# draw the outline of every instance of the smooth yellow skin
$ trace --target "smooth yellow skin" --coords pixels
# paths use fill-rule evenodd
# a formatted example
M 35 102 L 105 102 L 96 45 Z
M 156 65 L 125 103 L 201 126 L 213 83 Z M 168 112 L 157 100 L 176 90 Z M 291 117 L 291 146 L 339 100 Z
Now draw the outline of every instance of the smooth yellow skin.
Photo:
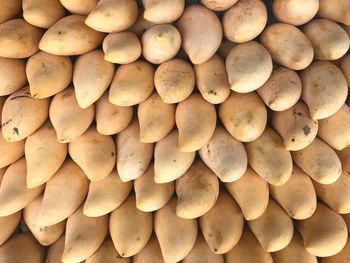
M 39 42 L 42 36 L 42 31 L 39 29 L 29 24 L 23 19 L 14 19 L 2 23 L 0 26 L 0 56 L 6 58 L 26 58 L 31 56 L 37 52 L 39 48 Z
M 118 32 L 109 34 L 104 38 L 103 45 L 103 50 L 105 54 L 104 57 L 105 60 L 113 63 L 122 64 L 126 64 L 131 63 L 137 60 L 140 56 L 142 51 L 141 48 L 141 44 L 139 39 L 134 33 L 125 31 L 123 32 Z
M 15 213 L 7 216 L 4 216 L 0 217 L 0 223 L 2 227 L 2 229 L 0 233 L 0 245 L 3 245 L 13 233 L 16 229 L 21 219 L 22 212 L 20 211 L 19 211 Z M 0 182 L 1 184 L 1 180 Z
M 42 199 L 42 195 L 41 195 L 24 208 L 23 213 L 23 218 L 26 224 L 30 231 L 39 243 L 43 246 L 48 246 L 52 244 L 61 236 L 65 229 L 66 223 L 65 221 L 61 221 L 60 223 L 50 226 L 41 227 L 36 224 L 36 219 L 37 215 Z
M 169 104 L 181 102 L 190 96 L 194 88 L 195 82 L 195 75 L 192 66 L 187 62 L 181 59 L 175 58 L 160 65 L 157 69 L 155 73 L 154 78 L 155 87 L 159 95 L 165 103 L 169 103 Z
M 201 94 L 205 100 L 212 104 L 218 104 L 224 102 L 228 97 L 230 93 L 230 86 L 228 82 L 228 78 L 225 67 L 224 60 L 218 55 L 216 54 L 204 63 L 199 65 L 194 65 L 194 69 L 196 78 L 196 85 Z
M 182 261 L 184 263 L 200 262 L 205 263 L 224 263 L 224 256 L 219 254 L 215 254 L 211 251 L 202 235 L 198 235 L 197 238 L 196 242 L 194 246 L 190 252 Z
M 344 149 L 340 151 L 336 151 L 337 154 L 341 162 L 342 168 L 342 170 L 350 174 L 350 146 L 349 146 Z
M 295 105 L 288 109 L 283 111 L 277 112 L 272 112 L 272 125 L 275 130 L 280 134 L 283 139 L 283 144 L 286 150 L 293 151 L 301 150 L 311 144 L 315 138 L 317 134 L 319 126 L 318 121 L 312 120 L 309 114 L 309 109 L 303 102 L 299 101 Z
M 97 31 L 106 32 L 119 32 L 125 30 L 135 23 L 137 19 L 138 13 L 138 8 L 137 4 L 135 0 L 100 0 L 95 8 L 90 12 L 85 21 L 85 24 Z
M 260 42 L 267 48 L 271 55 L 273 60 L 277 63 L 288 68 L 295 70 L 301 70 L 307 68 L 311 63 L 314 57 L 314 52 L 312 44 L 305 34 L 296 27 L 288 24 L 282 23 L 276 23 L 267 27 L 262 34 L 260 38 Z
M 65 15 L 65 11 L 59 0 L 23 0 L 22 3 L 23 14 L 23 18 L 30 24 L 37 27 L 46 28 L 52 27 L 51 26 Z
M 346 214 L 350 213 L 350 201 L 349 197 L 350 191 L 350 178 L 347 172 L 342 172 L 341 176 L 334 183 L 325 185 L 326 184 L 320 184 L 315 181 L 313 182 L 318 198 L 321 200 L 331 208 L 340 214 Z
M 109 216 L 105 215 L 100 217 L 88 217 L 83 214 L 83 208 L 82 206 L 76 211 L 68 218 L 67 223 L 65 235 L 65 245 L 64 250 L 62 256 L 62 262 L 67 263 L 73 263 L 83 261 L 89 257 L 96 252 L 103 242 L 108 232 L 108 222 Z
M 246 143 L 246 149 L 248 157 L 249 165 L 265 180 L 269 183 L 277 186 L 282 185 L 287 182 L 290 177 L 292 173 L 292 158 L 290 152 L 286 150 L 283 146 L 283 141 L 276 131 L 270 128 L 266 128 L 263 134 L 256 140 L 252 142 Z
M 64 90 L 70 83 L 72 79 L 73 66 L 70 58 L 61 56 L 54 55 L 41 51 L 40 51 L 28 59 L 26 66 L 26 72 L 28 79 L 30 92 L 32 97 L 37 98 L 45 98 L 50 97 Z
M 57 134 L 57 140 L 62 143 L 68 143 L 80 137 L 88 128 L 92 122 L 94 118 L 94 106 L 92 105 L 85 109 L 81 108 L 78 103 L 73 89 L 74 88 L 70 87 L 55 95 L 51 102 L 50 106 L 49 113 L 50 120 Z
M 303 243 L 303 241 L 300 235 L 297 231 L 294 231 L 294 234 L 292 239 L 288 246 L 281 250 L 276 252 L 272 253 L 272 258 L 273 256 L 274 263 L 294 263 L 300 261 L 298 262 L 309 263 L 316 263 L 318 262 L 316 257 L 308 253 L 305 249 Z M 342 262 L 344 261 L 340 261 L 338 262 Z
M 225 262 L 228 263 L 254 262 L 263 263 L 274 263 L 270 253 L 265 251 L 261 246 L 248 227 L 245 227 L 241 238 L 237 245 L 230 251 L 225 255 Z
M 149 21 L 156 24 L 160 24 L 171 23 L 177 20 L 182 14 L 184 10 L 185 6 L 185 0 L 142 0 L 142 3 L 145 9 L 143 16 L 145 20 Z
M 1 122 L 2 118 L 2 114 L 3 106 L 6 100 L 6 97 L 4 96 L 0 96 L 0 122 L 3 123 Z
M 155 26 L 155 24 L 151 22 L 146 20 L 144 17 L 144 10 L 143 8 L 139 8 L 138 15 L 138 17 L 135 23 L 129 28 L 128 29 L 129 31 L 134 33 L 135 34 L 140 38 L 141 38 L 144 32 L 148 29 L 154 26 Z
M 255 92 L 245 94 L 233 92 L 231 92 L 230 96 L 224 103 L 220 104 L 218 114 L 224 126 L 229 133 L 237 140 L 243 142 L 248 142 L 253 141 L 261 135 L 265 129 L 267 121 L 267 113 L 266 108 L 263 102 Z
M 152 235 L 152 236 L 144 248 L 137 253 L 137 254 L 133 256 L 132 261 L 133 259 L 133 263 L 164 263 L 164 262 L 160 246 L 158 241 L 155 235 Z
M 2 134 L 4 139 L 9 142 L 16 142 L 22 140 L 27 137 L 33 133 L 45 122 L 48 117 L 49 105 L 49 99 L 37 100 L 31 97 L 28 87 L 25 87 L 20 90 L 14 93 L 7 98 L 3 107 L 2 112 Z
M 113 80 L 110 88 L 109 97 L 109 101 L 114 104 L 120 106 L 132 106 L 138 104 L 143 101 L 147 99 L 152 93 L 154 89 L 154 70 L 151 64 L 144 61 L 139 60 L 129 64 L 122 65 L 117 69 Z
M 350 43 L 349 37 L 343 28 L 335 22 L 325 19 L 317 19 L 312 21 L 303 27 L 303 31 L 305 35 L 309 38 L 313 45 L 315 53 L 315 59 L 322 60 L 336 60 L 340 58 L 347 53 Z
M 217 201 L 213 207 L 205 214 L 199 218 L 199 222 L 201 230 L 206 241 L 212 253 L 219 254 L 225 254 L 231 250 L 238 242 L 241 237 L 243 229 L 244 223 L 242 212 L 236 202 L 232 198 L 226 191 L 221 190 Z
M 154 181 L 157 183 L 166 183 L 175 180 L 184 174 L 191 166 L 195 158 L 196 152 L 182 152 L 178 150 L 178 130 L 173 130 L 170 134 L 163 139 L 157 142 L 155 146 L 154 153 Z
M 179 50 L 181 46 L 181 36 L 179 32 L 176 27 L 170 24 L 163 24 L 161 25 L 157 25 L 148 29 L 143 33 L 141 41 L 142 41 L 142 53 L 145 59 L 154 64 L 161 64 L 175 57 Z
M 62 166 L 52 178 L 47 182 L 43 198 L 37 215 L 36 224 L 40 226 L 48 226 L 56 224 L 71 216 L 84 200 L 88 191 L 89 181 L 80 167 L 71 160 L 67 159 Z
M 155 211 L 159 209 L 165 205 L 170 200 L 174 193 L 174 183 L 172 182 L 159 184 L 154 181 L 154 165 L 151 163 L 145 173 L 134 181 L 134 188 L 136 200 L 136 207 L 140 210 L 146 212 L 150 212 Z
M 340 177 L 342 169 L 340 160 L 334 150 L 320 139 L 316 137 L 310 145 L 303 149 L 298 151 L 292 152 L 293 159 L 294 163 L 313 179 L 317 182 L 323 184 L 329 184 L 333 183 Z
M 316 14 L 319 8 L 319 0 L 295 0 L 291 1 L 287 0 L 275 0 L 272 6 L 275 17 L 281 22 L 293 25 L 298 26 L 302 25 L 310 21 Z
M 350 55 L 346 55 L 346 57 L 345 55 L 341 62 L 340 67 L 343 73 L 346 78 L 349 88 L 350 86 Z M 350 36 L 350 25 L 349 27 L 349 38 Z
M 95 126 L 91 126 L 85 133 L 75 140 L 69 143 L 68 147 L 68 151 L 70 156 L 81 168 L 89 179 L 91 181 L 98 181 L 108 176 L 113 169 L 115 165 L 116 157 L 116 149 L 113 138 L 107 135 L 102 135 L 98 133 Z
M 83 15 L 88 15 L 96 6 L 98 2 L 98 0 L 60 0 L 61 3 L 70 13 L 74 14 Z
M 215 204 L 217 200 L 219 193 L 219 182 L 217 176 L 199 159 L 194 161 L 194 162 L 188 171 L 182 176 L 176 180 L 176 193 L 178 197 L 177 202 L 176 208 L 176 212 L 177 216 L 187 219 L 191 219 L 199 217 L 203 215 L 209 211 Z
M 120 257 L 120 256 L 114 247 L 112 240 L 110 238 L 106 238 L 102 245 L 99 248 L 94 254 L 85 260 L 85 263 L 130 263 L 130 258 L 124 258 Z
M 9 95 L 13 93 L 24 86 L 27 81 L 27 78 L 25 70 L 25 62 L 19 59 L 0 58 L 0 69 L 1 67 L 0 76 L 0 96 L 4 96 Z
M 0 247 L 0 261 L 8 263 L 33 263 L 44 262 L 45 256 L 45 251 L 43 247 L 39 245 L 39 244 L 31 234 L 29 232 L 23 233 L 18 234 L 10 239 L 5 244 Z
M 61 167 L 63 163 L 66 158 L 67 152 L 67 145 L 61 143 L 57 141 L 56 133 L 51 123 L 48 121 L 38 129 L 36 132 L 29 136 L 25 142 L 25 147 L 24 149 L 26 158 L 27 170 L 27 187 L 32 188 L 38 186 L 47 182 L 57 171 Z
M 254 170 L 249 167 L 248 166 L 246 171 L 242 177 L 236 181 L 228 183 L 225 183 L 225 187 L 240 207 L 242 211 L 245 220 L 253 220 L 259 218 L 265 211 L 268 205 L 269 199 L 269 188 L 267 182 L 260 177 Z
M 11 164 L 23 156 L 24 152 L 24 148 L 25 140 L 18 141 L 14 142 L 7 142 L 1 134 L 1 128 L 0 130 L 0 150 L 3 154 L 0 155 L 0 168 L 6 167 L 7 166 Z
M 115 105 L 109 102 L 109 91 L 106 91 L 101 97 L 95 104 L 95 108 L 96 112 L 95 118 L 97 130 L 100 134 L 107 135 L 113 135 L 120 132 L 126 128 L 132 120 L 133 114 L 133 107 L 131 106 L 124 107 Z
M 324 258 L 321 259 L 321 263 L 339 263 L 337 262 L 349 263 L 350 261 L 349 255 L 350 251 L 350 240 L 348 237 L 348 240 L 344 248 L 337 254 L 333 256 Z
M 208 8 L 214 11 L 224 11 L 228 9 L 233 6 L 233 5 L 237 3 L 238 0 L 203 0 L 202 3 Z
M 79 56 L 74 65 L 73 80 L 74 88 L 76 97 L 78 103 L 81 108 L 87 108 L 99 99 L 104 93 L 107 89 L 111 83 L 114 75 L 114 65 L 104 60 L 104 53 L 100 50 L 95 50 L 86 54 Z
M 88 193 L 84 206 L 84 215 L 91 217 L 96 217 L 101 216 L 107 214 L 111 212 L 122 204 L 129 194 L 131 190 L 133 185 L 131 181 L 123 183 L 115 169 L 109 175 L 101 180 L 97 181 L 90 181 Z
M 153 154 L 154 145 L 151 143 L 143 143 L 139 141 L 139 136 L 140 130 L 139 125 L 137 119 L 134 119 L 126 129 L 121 132 L 116 136 L 117 158 L 117 170 L 120 177 L 123 182 L 133 180 L 141 176 L 146 170 L 152 158 Z
M 305 220 L 300 221 L 296 221 L 296 226 L 303 239 L 303 243 L 306 250 L 311 254 L 318 257 L 327 257 L 332 256 L 340 252 L 344 247 L 347 241 L 348 237 L 348 232 L 345 221 L 343 219 L 339 214 L 332 210 L 322 203 L 318 202 L 316 211 L 311 217 Z
M 6 21 L 15 17 L 21 10 L 21 0 L 2 0 L 0 2 L 0 6 L 2 7 L 0 10 L 0 24 Z
M 198 229 L 197 221 L 194 219 L 184 219 L 176 215 L 176 199 L 174 196 L 169 203 L 160 209 L 155 212 L 154 219 L 154 231 L 159 242 L 164 262 L 176 262 L 180 261 L 188 255 L 194 246 L 196 241 Z
M 294 219 L 299 220 L 303 220 L 312 216 L 316 209 L 317 202 L 317 198 L 315 190 L 310 177 L 301 170 L 296 166 L 294 164 L 292 174 L 289 180 L 284 184 L 280 186 L 269 185 L 270 191 L 270 195 L 278 202 L 288 215 Z
M 333 0 L 319 0 L 319 9 L 317 15 L 323 18 L 329 19 L 350 26 L 350 5 L 349 1 L 345 0 L 331 1 Z
M 168 104 L 164 103 L 159 95 L 155 91 L 148 99 L 139 104 L 137 113 L 139 122 L 140 130 L 140 137 L 139 135 L 140 142 L 146 143 L 150 143 L 159 141 L 168 135 L 174 127 L 175 123 L 175 104 Z
M 270 199 L 269 204 L 264 214 L 260 217 L 254 220 L 248 221 L 249 227 L 254 234 L 257 239 L 262 247 L 268 252 L 274 252 L 282 249 L 286 247 L 290 242 L 293 236 L 294 228 L 292 219 L 288 215 L 278 203 L 272 199 Z
M 301 74 L 301 78 L 303 87 L 302 100 L 308 105 L 310 112 L 311 119 L 317 120 L 326 118 L 332 115 L 342 107 L 347 97 L 348 91 L 348 86 L 345 77 L 339 68 L 332 63 L 327 61 L 315 61 L 306 69 Z
M 221 25 L 220 21 L 214 12 L 200 5 L 191 5 L 186 7 L 183 14 L 176 24 L 182 38 L 182 47 L 186 52 L 193 64 L 201 64 L 205 62 L 213 56 L 219 48 L 223 35 L 222 25 Z
M 44 190 L 44 186 L 39 186 L 35 188 L 28 189 L 26 185 L 26 162 L 24 157 L 23 157 L 8 167 L 4 175 L 1 183 L 0 192 L 0 216 L 7 216 L 15 213 L 19 211 L 25 207 L 33 200 L 40 195 L 40 193 Z
M 222 182 L 231 182 L 239 179 L 245 172 L 247 168 L 247 155 L 244 146 L 241 142 L 236 140 L 221 126 L 217 126 L 212 137 L 208 143 L 201 148 L 198 152 L 200 157 L 207 166 L 219 177 Z
M 257 0 L 241 0 L 235 4 L 225 13 L 222 21 L 224 33 L 225 37 L 231 41 L 237 43 L 242 43 L 253 40 L 255 38 L 263 31 L 266 25 L 268 16 L 266 7 L 263 1 Z
M 114 245 L 119 254 L 123 257 L 129 257 L 134 255 L 138 253 L 147 243 L 151 236 L 153 228 L 153 224 L 152 213 L 143 212 L 137 209 L 135 205 L 136 201 L 135 196 L 131 195 L 125 202 L 111 213 L 109 225 L 110 234 Z
M 338 111 L 329 117 L 321 120 L 319 120 L 319 127 L 318 136 L 334 149 L 338 150 L 342 150 L 350 145 L 350 107 L 345 103 Z
M 255 90 L 261 87 L 269 78 L 272 72 L 273 67 L 271 55 L 265 47 L 259 43 L 255 41 L 250 41 L 245 43 L 239 44 L 232 48 L 228 55 L 226 59 L 226 69 L 228 76 L 229 83 L 232 90 L 241 93 L 247 93 Z
M 273 71 L 270 77 L 266 83 L 261 87 L 257 91 L 260 97 L 269 108 L 274 111 L 282 111 L 286 110 L 290 108 L 297 103 L 301 95 L 302 91 L 302 85 L 301 80 L 297 73 L 290 69 L 283 67 L 276 67 Z
M 88 52 L 98 47 L 101 43 L 105 35 L 92 29 L 84 24 L 86 16 L 76 15 L 71 15 L 65 17 L 61 19 L 48 29 L 40 40 L 39 47 L 41 50 L 51 54 L 58 55 L 67 56 L 80 55 Z
M 208 142 L 214 133 L 215 128 L 216 124 L 216 111 L 214 106 L 203 99 L 201 95 L 194 93 L 190 97 L 178 104 L 175 115 L 176 126 L 177 126 L 179 133 L 178 149 L 182 152 L 193 152 L 200 149 L 202 147 Z

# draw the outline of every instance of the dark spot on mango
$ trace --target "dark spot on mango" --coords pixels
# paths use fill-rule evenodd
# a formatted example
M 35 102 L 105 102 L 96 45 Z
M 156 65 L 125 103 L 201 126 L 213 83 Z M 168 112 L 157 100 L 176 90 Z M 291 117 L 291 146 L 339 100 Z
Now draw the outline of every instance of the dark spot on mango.
M 14 127 L 13 130 L 17 135 L 19 135 L 19 131 L 17 127 Z
M 306 125 L 302 128 L 305 135 L 306 136 L 309 134 L 311 129 L 310 128 L 308 125 Z

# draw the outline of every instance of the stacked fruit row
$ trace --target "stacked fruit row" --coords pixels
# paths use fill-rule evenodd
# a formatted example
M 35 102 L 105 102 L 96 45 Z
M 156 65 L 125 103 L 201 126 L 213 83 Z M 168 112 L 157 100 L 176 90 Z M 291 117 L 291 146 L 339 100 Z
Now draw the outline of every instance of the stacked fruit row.
M 189 262 L 266 263 L 316 263 L 319 256 L 323 263 L 349 263 L 350 243 L 348 232 L 350 225 L 350 108 L 346 101 L 350 84 L 350 2 L 346 0 L 274 0 L 271 15 L 262 0 L 202 0 L 203 5 L 185 6 L 185 0 L 144 0 L 140 10 L 135 0 L 0 0 L 0 110 L 1 120 L 0 157 L 0 263 L 79 263 L 127 263 Z M 274 15 L 281 22 L 267 25 L 268 18 Z M 224 11 L 221 22 L 214 11 Z

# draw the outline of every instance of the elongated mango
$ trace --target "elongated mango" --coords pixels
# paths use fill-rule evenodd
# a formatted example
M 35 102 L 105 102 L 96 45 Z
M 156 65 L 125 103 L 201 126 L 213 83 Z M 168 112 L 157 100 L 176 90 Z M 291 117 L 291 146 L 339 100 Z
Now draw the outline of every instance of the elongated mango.
M 293 159 L 294 163 L 313 179 L 319 183 L 324 184 L 329 184 L 333 183 L 340 177 L 342 170 L 341 163 L 339 158 L 333 149 L 321 140 L 319 138 L 315 138 L 313 142 L 308 146 L 298 151 L 292 152 Z
M 153 93 L 148 99 L 139 104 L 138 109 L 138 117 L 140 129 L 140 134 L 139 138 L 141 142 L 146 143 L 150 143 L 158 141 L 164 138 L 173 128 L 175 124 L 175 105 L 171 104 L 167 104 L 163 102 L 161 98 L 157 93 Z
M 114 210 L 111 214 L 109 225 L 110 233 L 114 245 L 119 254 L 123 257 L 129 257 L 134 255 L 138 253 L 147 243 L 151 236 L 153 227 L 153 223 L 152 214 L 138 210 L 136 207 L 136 200 L 134 195 L 131 195 L 123 204 Z
M 338 253 L 343 249 L 346 244 L 348 237 L 348 232 L 345 221 L 343 219 L 339 214 L 332 210 L 322 203 L 318 202 L 316 212 L 309 218 L 301 221 L 297 221 L 296 226 L 298 230 L 302 237 L 304 246 L 307 251 L 311 254 L 315 256 L 322 257 L 327 257 L 332 256 Z
M 44 188 L 44 186 L 39 186 L 31 189 L 27 188 L 26 181 L 27 171 L 25 158 L 23 157 L 8 167 L 4 175 L 1 183 L 0 192 L 0 216 L 7 216 L 15 213 L 19 211 L 25 207 L 33 200 L 40 195 Z
M 29 136 L 25 142 L 25 150 L 27 169 L 27 187 L 32 188 L 43 184 L 49 180 L 57 171 L 61 166 L 66 158 L 67 152 L 67 145 L 61 143 L 57 141 L 57 136 L 55 131 L 51 123 L 48 121 L 38 129 L 36 132 Z
M 78 208 L 85 198 L 88 190 L 88 180 L 81 168 L 71 160 L 68 158 L 57 172 L 46 184 L 43 199 L 40 206 L 37 217 L 36 224 L 40 226 L 48 226 L 56 224 L 64 220 L 73 214 L 76 209 Z
M 174 130 L 167 136 L 163 139 L 157 142 L 155 146 L 154 153 L 154 181 L 157 183 L 166 183 L 175 180 L 184 174 L 191 166 L 195 158 L 196 152 L 182 152 L 178 150 L 178 131 Z
M 301 150 L 311 144 L 317 135 L 319 126 L 317 121 L 311 119 L 308 108 L 303 102 L 299 101 L 293 106 L 286 110 L 272 113 L 272 125 L 275 130 L 280 134 L 283 139 L 283 144 L 286 150 L 293 151 Z
M 125 107 L 115 105 L 109 102 L 109 95 L 107 90 L 95 104 L 96 110 L 96 115 L 95 117 L 97 130 L 100 134 L 107 135 L 112 135 L 120 132 L 126 128 L 132 120 L 133 114 L 133 109 L 131 106 Z
M 92 255 L 100 247 L 104 240 L 107 234 L 108 230 L 108 222 L 109 216 L 105 215 L 100 217 L 88 217 L 83 214 L 83 208 L 82 206 L 76 211 L 68 218 L 67 223 L 65 237 L 65 245 L 64 250 L 62 256 L 62 261 L 66 263 L 73 263 L 83 261 Z
M 144 248 L 137 253 L 133 258 L 133 263 L 162 263 L 164 262 L 160 246 L 158 241 L 155 235 L 152 235 L 152 236 Z
M 256 140 L 247 144 L 246 145 L 246 149 L 250 166 L 264 179 L 271 184 L 278 186 L 278 185 L 282 185 L 287 182 L 290 177 L 292 173 L 292 158 L 290 152 L 284 149 L 283 144 L 282 138 L 277 134 L 277 132 L 270 128 L 266 128 L 263 134 Z
M 59 93 L 55 95 L 51 102 L 50 106 L 49 115 L 51 122 L 56 131 L 57 135 L 57 140 L 62 143 L 67 143 L 72 141 L 76 139 L 84 133 L 88 128 L 92 122 L 94 118 L 94 106 L 92 105 L 85 109 L 81 108 L 78 103 L 72 87 L 70 87 Z
M 100 45 L 103 39 L 103 34 L 96 31 L 84 24 L 86 17 L 79 15 L 71 15 L 62 18 L 47 30 L 41 39 L 39 45 L 39 47 L 41 50 L 51 54 L 67 56 L 78 55 L 86 53 L 94 49 Z
M 137 119 L 134 119 L 128 127 L 116 136 L 117 158 L 117 170 L 120 177 L 123 182 L 133 180 L 141 176 L 146 170 L 152 158 L 154 145 L 151 143 L 143 143 L 139 141 L 139 134 L 140 130 L 139 125 Z
M 68 57 L 59 56 L 50 54 L 43 51 L 39 51 L 39 52 L 29 58 L 26 65 L 26 72 L 28 79 L 30 92 L 32 97 L 37 98 L 46 98 L 54 95 L 64 90 L 70 83 L 72 79 L 72 75 L 73 67 L 71 59 Z
M 65 220 L 51 226 L 38 226 L 36 223 L 36 219 L 37 215 L 42 199 L 42 195 L 41 195 L 30 203 L 29 205 L 24 208 L 23 213 L 23 217 L 26 224 L 35 238 L 41 245 L 46 246 L 50 245 L 53 243 L 61 236 L 65 229 L 66 224 Z
M 81 108 L 87 108 L 100 98 L 109 86 L 111 84 L 114 74 L 114 65 L 104 60 L 104 56 L 102 50 L 95 50 L 86 54 L 79 56 L 74 65 L 73 80 L 74 88 L 76 97 L 78 103 Z
M 296 166 L 294 164 L 292 174 L 289 180 L 283 185 L 277 186 L 270 185 L 270 193 L 273 198 L 281 205 L 289 216 L 293 218 L 298 220 L 302 220 L 310 217 L 315 212 L 317 203 L 317 198 L 315 190 L 310 177 L 301 170 Z
M 44 99 L 38 100 L 31 97 L 28 87 L 25 87 L 20 90 L 14 93 L 10 96 L 6 100 L 2 110 L 2 123 L 1 127 L 3 136 L 6 141 L 11 142 L 18 141 L 23 139 L 27 137 L 33 133 L 44 123 L 48 116 L 49 104 L 49 99 Z
M 175 186 L 173 182 L 159 184 L 154 181 L 154 165 L 151 163 L 145 173 L 134 181 L 134 186 L 136 201 L 136 207 L 142 211 L 147 212 L 155 211 L 159 209 L 165 205 L 169 201 L 173 195 Z
M 216 114 L 215 107 L 211 104 L 204 100 L 200 95 L 195 93 L 191 95 L 188 99 L 179 103 L 176 109 L 175 117 L 176 123 L 179 133 L 178 149 L 183 152 L 193 152 L 201 148 L 209 141 L 213 134 L 215 129 L 216 123 Z
M 98 181 L 91 181 L 89 187 L 88 194 L 84 205 L 84 209 L 83 213 L 87 216 L 92 217 L 101 216 L 109 213 L 122 204 L 129 194 L 132 188 L 132 181 L 126 182 L 122 182 L 116 170 L 113 170 L 108 176 Z
M 245 172 L 247 168 L 247 155 L 243 144 L 232 137 L 223 127 L 217 126 L 213 136 L 207 144 L 205 145 L 198 151 L 199 155 L 205 164 L 219 177 L 222 182 L 231 182 L 239 179 Z
M 165 262 L 177 262 L 181 260 L 187 256 L 190 252 L 195 244 L 197 236 L 198 228 L 197 221 L 194 219 L 185 219 L 181 218 L 176 215 L 176 198 L 172 198 L 172 200 L 166 205 L 160 209 L 155 212 L 154 219 L 154 230 L 160 246 L 163 257 Z
M 226 191 L 221 190 L 217 201 L 213 207 L 205 214 L 199 218 L 199 222 L 201 230 L 206 241 L 212 253 L 219 254 L 224 254 L 228 252 L 237 244 L 241 237 L 243 229 L 244 224 L 242 212 L 236 202 L 232 198 Z
M 239 179 L 233 182 L 225 183 L 225 186 L 228 191 L 241 208 L 245 220 L 253 220 L 260 217 L 265 211 L 268 205 L 269 199 L 269 190 L 268 183 L 263 179 L 252 169 L 248 166 L 246 171 L 243 176 Z

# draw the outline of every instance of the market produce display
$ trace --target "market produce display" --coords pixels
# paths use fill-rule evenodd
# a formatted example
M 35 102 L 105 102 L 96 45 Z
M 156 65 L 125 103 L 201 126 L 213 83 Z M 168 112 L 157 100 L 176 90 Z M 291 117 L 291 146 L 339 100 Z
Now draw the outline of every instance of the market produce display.
M 348 95 L 350 84 L 350 0 L 89 0 L 0 0 L 0 263 L 253 263 L 350 263 L 350 100 Z

